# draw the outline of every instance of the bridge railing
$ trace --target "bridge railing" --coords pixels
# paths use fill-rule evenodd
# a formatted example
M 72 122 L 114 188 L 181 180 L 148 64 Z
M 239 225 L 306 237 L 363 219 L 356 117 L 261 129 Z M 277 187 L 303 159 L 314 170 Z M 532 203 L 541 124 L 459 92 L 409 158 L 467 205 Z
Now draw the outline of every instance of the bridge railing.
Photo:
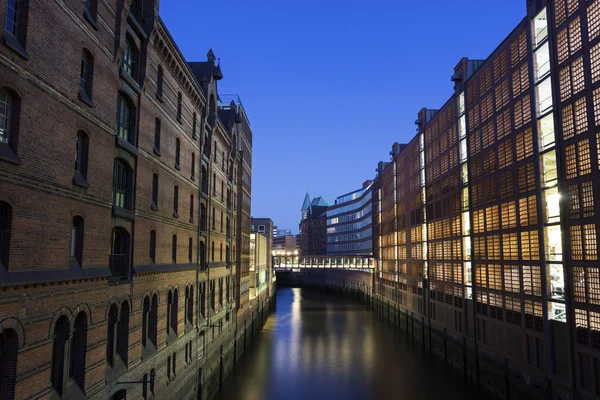
M 331 269 L 361 270 L 373 272 L 375 261 L 374 257 L 368 257 L 351 255 L 347 256 L 339 256 L 285 255 L 277 255 L 273 257 L 273 268 L 276 270 L 285 270 L 316 269 L 320 268 Z

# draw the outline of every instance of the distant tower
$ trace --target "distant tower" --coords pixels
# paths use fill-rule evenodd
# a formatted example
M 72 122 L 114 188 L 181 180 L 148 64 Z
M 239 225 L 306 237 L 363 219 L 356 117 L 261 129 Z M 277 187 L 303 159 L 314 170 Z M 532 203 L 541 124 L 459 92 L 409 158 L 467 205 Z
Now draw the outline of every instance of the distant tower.
M 301 220 L 303 221 L 307 219 L 308 219 L 308 213 L 310 209 L 311 203 L 310 198 L 308 193 L 306 193 L 305 197 L 301 210 Z

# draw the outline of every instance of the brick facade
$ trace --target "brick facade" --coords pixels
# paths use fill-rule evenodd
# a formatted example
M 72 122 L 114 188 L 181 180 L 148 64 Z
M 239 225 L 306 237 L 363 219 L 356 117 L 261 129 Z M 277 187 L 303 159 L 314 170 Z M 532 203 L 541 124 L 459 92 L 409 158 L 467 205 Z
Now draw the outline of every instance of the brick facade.
M 251 156 L 251 130 L 241 102 L 221 104 L 216 84 L 223 76 L 211 50 L 206 61 L 187 64 L 158 15 L 158 2 L 150 0 L 50 1 L 18 0 L 21 32 L 4 32 L 0 52 L 0 96 L 13 103 L 7 141 L 0 143 L 0 202 L 1 230 L 0 286 L 3 292 L 0 313 L 2 379 L 0 386 L 1 399 L 58 398 L 168 398 L 174 394 L 188 398 L 205 398 L 214 392 L 242 349 L 236 342 L 252 335 L 266 309 L 264 296 L 250 304 L 242 289 L 243 267 L 250 254 L 241 237 L 249 236 Z M 91 91 L 81 83 L 83 53 L 89 61 Z M 132 113 L 125 134 L 119 122 L 123 103 Z M 124 166 L 122 201 L 116 163 Z M 12 17 L 4 2 L 0 14 L 3 21 Z M 87 144 L 87 153 L 78 147 L 84 139 Z M 158 181 L 156 196 L 152 192 L 156 174 Z M 156 295 L 156 309 L 147 308 Z M 156 331 L 156 344 L 148 338 Z M 160 146 L 156 137 L 160 124 Z

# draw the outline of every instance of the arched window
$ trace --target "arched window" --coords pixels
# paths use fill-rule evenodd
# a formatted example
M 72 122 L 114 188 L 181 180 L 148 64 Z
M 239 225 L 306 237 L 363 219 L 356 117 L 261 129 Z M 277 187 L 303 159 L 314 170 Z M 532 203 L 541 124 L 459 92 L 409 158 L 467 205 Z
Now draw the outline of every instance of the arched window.
M 224 244 L 220 243 L 220 258 L 219 256 L 220 261 L 223 261 L 223 245 Z
M 158 155 L 160 155 L 160 151 L 161 131 L 161 122 L 159 118 L 155 118 L 155 124 L 154 145 L 154 152 Z
M 190 196 L 190 214 L 189 219 L 190 223 L 193 223 L 194 219 L 194 196 L 192 193 Z
M 84 15 L 88 18 L 92 20 L 91 22 L 96 23 L 97 11 L 97 0 L 85 0 L 85 2 Z
M 214 206 L 212 209 L 212 229 L 215 229 L 216 225 L 215 223 L 216 221 L 216 212 Z
M 177 218 L 179 217 L 178 214 L 178 200 L 179 194 L 178 187 L 176 184 L 174 187 L 174 195 L 173 212 L 173 216 Z
M 156 232 L 157 231 L 153 230 L 150 233 L 150 249 L 149 256 L 150 254 L 150 259 L 153 264 L 156 263 Z
M 142 346 L 146 349 L 148 342 L 150 318 L 150 300 L 149 296 L 145 296 L 143 303 L 142 318 Z
M 125 73 L 126 73 L 132 78 L 136 81 L 138 80 L 137 72 L 138 64 L 138 51 L 130 37 L 127 37 L 125 43 L 125 47 L 124 51 L 122 67 Z
M 206 167 L 202 166 L 201 171 L 201 189 L 203 193 L 207 194 L 209 193 L 208 188 L 208 180 L 209 178 L 207 174 L 207 170 Z
M 154 381 L 156 380 L 151 377 L 155 376 L 155 368 L 151 369 L 150 376 L 151 376 L 149 388 L 150 388 L 150 392 L 154 395 Z
M 141 23 L 142 11 L 142 7 L 141 0 L 133 0 L 130 7 L 130 14 L 140 23 Z
M 214 95 L 211 94 L 209 102 L 209 109 L 208 122 L 211 126 L 215 123 L 216 117 L 216 103 Z
M 87 314 L 82 311 L 76 317 L 74 324 L 74 329 L 70 351 L 70 362 L 69 377 L 74 380 L 83 392 L 85 389 L 85 374 L 86 362 L 87 340 Z
M 8 203 L 0 201 L 0 265 L 3 265 L 4 267 L 8 267 L 9 259 L 9 255 L 11 235 L 12 215 L 12 207 Z
M 204 267 L 205 265 L 205 246 L 204 242 L 201 241 L 199 245 L 199 259 L 201 267 Z
M 193 303 L 194 305 L 193 296 L 193 286 L 190 286 L 189 289 L 186 289 L 187 294 L 186 303 L 186 323 L 190 325 L 193 325 Z
M 75 171 L 75 175 L 73 181 L 76 184 L 83 186 L 87 186 L 88 160 L 88 156 L 89 140 L 87 134 L 82 131 L 78 131 L 76 139 L 76 148 Z
M 202 317 L 206 317 L 206 284 L 207 283 L 203 282 L 199 290 L 200 290 L 199 294 L 200 298 L 200 312 L 202 316 Z M 203 344 L 200 345 L 203 347 Z
M 193 114 L 192 132 L 192 138 L 195 139 L 197 138 L 197 115 L 195 111 Z
M 16 162 L 20 162 L 16 155 L 18 140 L 20 113 L 20 98 L 11 90 L 7 88 L 0 88 L 0 146 L 7 145 L 8 150 L 12 150 L 8 156 Z
M 124 301 L 121 306 L 121 310 L 118 327 L 117 350 L 119 356 L 124 365 L 127 366 L 128 362 L 128 346 L 129 324 L 129 314 L 130 312 L 129 303 Z
M 213 241 L 211 245 L 211 261 L 213 261 L 214 263 L 215 257 L 215 242 Z
M 162 100 L 163 92 L 163 87 L 164 75 L 162 66 L 159 65 L 157 75 L 157 96 L 159 100 Z
M 117 133 L 119 138 L 123 140 L 133 144 L 135 138 L 134 133 L 135 111 L 133 106 L 125 95 L 121 93 L 118 98 L 118 113 L 117 120 L 118 124 L 117 128 L 118 132 Z
M 79 266 L 83 266 L 82 259 L 83 261 L 84 226 L 84 222 L 83 218 L 79 216 L 75 216 L 72 221 L 71 240 L 71 244 L 70 255 L 71 259 L 75 261 Z
M 191 161 L 191 179 L 194 180 L 195 180 L 195 161 L 196 159 L 194 151 L 192 154 Z
M 62 396 L 64 390 L 65 376 L 65 371 L 66 365 L 65 360 L 67 345 L 70 333 L 70 327 L 68 318 L 63 315 L 58 320 L 54 328 L 54 335 L 52 359 L 51 378 L 52 388 L 58 395 Z
M 118 278 L 127 279 L 128 275 L 130 244 L 130 238 L 129 234 L 124 228 L 113 228 L 112 235 L 110 260 L 110 268 L 114 278 Z
M 90 51 L 83 48 L 81 60 L 80 79 L 80 95 L 83 100 L 90 103 L 92 98 L 93 79 L 94 59 Z
M 178 92 L 177 109 L 177 119 L 180 123 L 182 120 L 182 96 L 181 92 Z
M 157 327 L 158 305 L 158 298 L 157 294 L 152 295 L 152 300 L 150 312 L 150 322 L 148 330 L 149 330 L 149 340 L 155 349 L 157 346 Z
M 10 36 L 9 38 L 5 38 L 5 42 L 14 50 L 24 56 L 26 55 L 24 48 L 26 43 L 27 19 L 29 4 L 29 0 L 12 0 L 8 2 L 6 12 L 6 23 L 5 30 Z
M 206 231 L 207 229 L 206 225 L 207 223 L 206 207 L 203 202 L 202 204 L 201 202 L 200 211 L 200 230 Z
M 174 289 L 172 293 L 172 300 L 170 304 L 170 320 L 169 322 L 171 333 L 177 335 L 177 330 L 178 308 L 178 290 Z
M 174 235 L 172 237 L 172 260 L 173 264 L 176 264 L 177 260 L 177 237 L 178 236 Z
M 180 168 L 180 139 L 178 138 L 176 138 L 175 160 L 175 168 L 179 170 Z
M 142 385 L 142 399 L 146 400 L 148 397 L 148 374 L 144 374 L 143 376 Z
M 151 208 L 154 210 L 158 210 L 158 198 L 159 182 L 159 178 L 157 174 L 155 174 L 157 173 L 153 174 L 152 189 L 152 201 Z
M 126 389 L 122 389 L 112 395 L 111 400 L 126 400 L 127 396 L 127 392 Z
M 113 195 L 114 206 L 120 208 L 127 209 L 131 209 L 131 187 L 132 181 L 130 168 L 122 160 L 116 159 L 114 166 Z
M 213 196 L 216 196 L 217 192 L 216 191 L 217 187 L 216 186 L 216 173 L 213 173 Z
M 118 324 L 119 320 L 118 313 L 118 309 L 116 304 L 112 304 L 109 309 L 107 329 L 107 345 L 106 358 L 108 363 L 110 367 L 115 367 L 115 356 L 117 353 L 117 346 L 116 346 L 118 334 Z
M 217 143 L 218 142 L 214 141 L 214 146 L 213 150 L 214 154 L 214 162 L 217 162 L 217 156 L 218 150 Z
M 0 399 L 5 399 L 10 400 L 14 399 L 15 391 L 16 377 L 18 348 L 18 336 L 15 330 L 10 328 L 3 330 L 0 334 Z
M 220 231 L 223 232 L 224 224 L 223 212 L 221 210 L 220 215 Z
M 193 242 L 192 238 L 189 238 L 188 249 L 188 259 L 189 263 L 192 263 L 193 257 Z
M 230 261 L 230 249 L 228 245 L 226 247 L 226 262 L 229 263 Z

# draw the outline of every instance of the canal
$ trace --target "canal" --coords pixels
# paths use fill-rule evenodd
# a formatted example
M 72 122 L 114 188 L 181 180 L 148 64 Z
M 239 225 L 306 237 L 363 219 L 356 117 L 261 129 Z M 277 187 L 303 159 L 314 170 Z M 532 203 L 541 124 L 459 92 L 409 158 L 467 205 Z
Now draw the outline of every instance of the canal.
M 280 288 L 277 293 L 276 309 L 269 317 L 257 340 L 247 351 L 231 374 L 223 383 L 223 387 L 217 398 L 243 400 L 282 399 L 402 399 L 419 400 L 442 399 L 446 400 L 479 398 L 472 386 L 465 386 L 462 375 L 444 367 L 444 362 L 431 357 L 423 351 L 421 344 L 414 344 L 363 305 L 344 298 L 306 289 L 294 288 Z

